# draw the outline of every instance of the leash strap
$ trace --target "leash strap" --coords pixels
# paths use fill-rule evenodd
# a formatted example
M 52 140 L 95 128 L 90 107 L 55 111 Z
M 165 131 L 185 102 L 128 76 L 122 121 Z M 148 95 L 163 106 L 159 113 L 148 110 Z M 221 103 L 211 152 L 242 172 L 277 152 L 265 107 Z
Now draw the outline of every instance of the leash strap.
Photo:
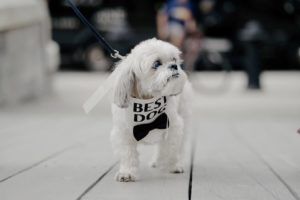
M 110 44 L 104 39 L 96 29 L 83 15 L 73 2 L 72 0 L 66 0 L 74 12 L 81 21 L 84 24 L 90 29 L 96 38 L 98 42 L 99 43 L 100 43 L 102 47 L 103 47 L 110 52 L 110 56 L 113 58 L 117 59 L 121 59 L 125 58 L 118 53 L 120 52 L 112 48 Z
M 118 69 L 115 69 L 102 84 L 98 86 L 98 87 L 91 96 L 87 99 L 83 105 L 83 108 L 86 114 L 87 114 L 92 111 L 97 104 L 106 96 L 109 91 L 111 91 L 111 88 L 120 77 L 119 76 Z
M 119 77 L 119 74 L 117 69 L 115 69 L 104 82 L 102 85 L 98 86 L 98 87 L 94 93 L 89 97 L 83 105 L 84 110 L 87 114 L 98 104 L 100 100 L 104 98 Z M 111 57 L 117 59 L 123 60 L 125 57 L 121 56 L 118 51 L 112 48 L 108 42 L 103 38 L 93 25 L 89 23 L 89 22 L 83 15 L 73 2 L 72 0 L 66 0 L 66 1 L 70 6 L 74 12 L 81 21 L 84 24 L 90 29 L 96 38 L 98 42 L 103 47 L 108 51 L 109 51 Z

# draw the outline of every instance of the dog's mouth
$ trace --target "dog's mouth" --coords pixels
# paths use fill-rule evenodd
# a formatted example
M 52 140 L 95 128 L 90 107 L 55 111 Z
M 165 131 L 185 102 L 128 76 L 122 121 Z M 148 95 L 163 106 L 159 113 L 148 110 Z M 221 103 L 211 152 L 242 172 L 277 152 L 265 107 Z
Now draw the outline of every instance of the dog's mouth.
M 174 73 L 167 78 L 167 81 L 164 86 L 166 87 L 170 81 L 174 80 L 178 78 L 179 78 L 180 74 L 177 72 L 175 73 Z M 182 91 L 179 92 L 177 91 L 172 94 L 168 94 L 171 96 L 176 96 L 180 94 L 181 92 Z
M 179 73 L 174 73 L 173 75 L 172 73 L 172 78 L 178 78 L 179 77 Z
M 178 78 L 179 77 L 179 73 L 175 73 L 173 74 L 169 77 L 167 78 L 167 82 L 168 82 L 172 79 Z
M 180 94 L 181 92 L 173 94 L 169 95 L 171 96 L 176 96 Z

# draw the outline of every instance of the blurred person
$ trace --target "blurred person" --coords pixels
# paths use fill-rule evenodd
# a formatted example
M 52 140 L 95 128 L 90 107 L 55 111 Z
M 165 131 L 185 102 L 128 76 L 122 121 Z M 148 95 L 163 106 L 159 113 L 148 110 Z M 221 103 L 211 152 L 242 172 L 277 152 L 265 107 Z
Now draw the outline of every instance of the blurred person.
M 241 43 L 242 49 L 243 49 L 242 64 L 246 73 L 248 77 L 248 89 L 260 89 L 261 87 L 260 80 L 260 76 L 262 68 L 261 55 L 260 50 L 264 41 L 266 40 L 266 34 L 262 26 L 259 22 L 254 20 L 249 20 L 251 21 L 246 22 L 244 26 L 239 32 L 239 39 Z
M 195 14 L 194 10 L 193 5 L 189 0 L 167 0 L 163 8 L 160 9 L 157 14 L 157 25 L 158 37 L 163 40 L 168 41 L 176 46 L 183 51 L 183 57 L 185 61 L 185 66 L 187 70 L 191 70 L 194 68 L 194 64 L 197 58 L 200 51 L 201 45 L 201 40 L 202 34 L 200 30 L 197 25 L 194 15 Z

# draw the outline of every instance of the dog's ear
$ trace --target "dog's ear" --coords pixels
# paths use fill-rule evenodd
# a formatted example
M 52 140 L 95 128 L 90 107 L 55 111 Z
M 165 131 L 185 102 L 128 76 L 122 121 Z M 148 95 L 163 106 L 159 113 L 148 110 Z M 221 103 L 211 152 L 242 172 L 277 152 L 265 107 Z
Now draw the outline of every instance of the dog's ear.
M 130 98 L 131 95 L 134 82 L 134 75 L 131 68 L 129 64 L 124 60 L 118 65 L 116 70 L 119 70 L 119 77 L 117 81 L 115 86 L 114 97 L 114 103 L 118 106 L 122 108 L 124 108 L 128 107 Z

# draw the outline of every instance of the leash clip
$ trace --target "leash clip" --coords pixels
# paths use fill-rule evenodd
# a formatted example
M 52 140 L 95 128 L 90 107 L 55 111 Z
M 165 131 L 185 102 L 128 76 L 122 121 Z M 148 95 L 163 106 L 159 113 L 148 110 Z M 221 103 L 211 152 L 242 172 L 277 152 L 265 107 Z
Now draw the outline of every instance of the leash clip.
M 112 53 L 109 55 L 113 58 L 117 59 L 117 58 L 121 59 L 121 60 L 125 58 L 124 56 L 120 55 L 119 51 L 115 50 L 114 49 L 114 53 Z

